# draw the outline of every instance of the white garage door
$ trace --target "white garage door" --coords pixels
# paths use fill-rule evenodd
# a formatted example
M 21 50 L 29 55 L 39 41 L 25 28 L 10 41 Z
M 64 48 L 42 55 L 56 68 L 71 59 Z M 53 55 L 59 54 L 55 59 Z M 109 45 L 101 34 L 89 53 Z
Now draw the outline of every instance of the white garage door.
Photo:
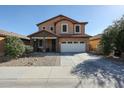
M 86 46 L 84 42 L 62 42 L 61 45 L 61 52 L 85 52 L 86 50 Z

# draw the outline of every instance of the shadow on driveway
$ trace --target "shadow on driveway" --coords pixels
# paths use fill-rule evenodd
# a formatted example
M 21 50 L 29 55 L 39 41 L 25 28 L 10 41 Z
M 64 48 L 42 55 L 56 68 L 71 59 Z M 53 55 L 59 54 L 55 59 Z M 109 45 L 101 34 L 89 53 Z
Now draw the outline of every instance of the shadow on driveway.
M 89 84 L 92 84 L 94 88 L 95 86 L 102 87 L 115 87 L 120 88 L 124 87 L 124 65 L 121 65 L 115 64 L 112 62 L 104 58 L 101 58 L 97 59 L 92 59 L 86 60 L 79 64 L 74 67 L 71 72 L 72 74 L 76 75 L 81 78 L 79 82 L 76 87 L 77 87 L 82 84 L 84 87 L 90 87 L 84 84 L 83 85 L 82 83 L 84 79 L 86 83 L 89 82 Z M 93 82 L 89 81 L 90 80 L 91 80 L 92 78 Z

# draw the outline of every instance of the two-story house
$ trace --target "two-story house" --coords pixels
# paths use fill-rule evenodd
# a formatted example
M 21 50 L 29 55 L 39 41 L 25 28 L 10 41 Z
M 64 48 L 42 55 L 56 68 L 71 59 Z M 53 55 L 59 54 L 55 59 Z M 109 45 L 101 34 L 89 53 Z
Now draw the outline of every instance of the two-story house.
M 88 50 L 88 43 L 90 35 L 85 34 L 85 25 L 89 22 L 79 22 L 63 15 L 59 15 L 37 24 L 38 27 L 38 31 L 30 35 L 29 36 L 31 40 L 31 43 L 34 48 L 34 51 L 39 52 L 84 52 Z

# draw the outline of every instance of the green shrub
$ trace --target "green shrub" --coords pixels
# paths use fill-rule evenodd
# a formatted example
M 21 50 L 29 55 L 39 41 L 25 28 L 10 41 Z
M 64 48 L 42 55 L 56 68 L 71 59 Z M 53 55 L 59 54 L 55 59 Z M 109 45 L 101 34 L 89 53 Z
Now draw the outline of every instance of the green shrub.
M 103 34 L 101 38 L 100 44 L 101 50 L 102 51 L 104 55 L 109 55 L 111 53 L 112 49 L 111 43 L 110 34 L 107 32 Z
M 117 49 L 123 53 L 124 51 L 124 30 L 120 30 L 122 31 L 119 31 L 117 37 L 116 38 L 115 45 Z
M 25 51 L 25 46 L 22 41 L 22 40 L 16 37 L 11 36 L 7 36 L 6 38 L 5 49 L 5 55 L 10 57 L 15 58 L 22 56 Z
M 124 52 L 124 14 L 120 19 L 113 22 L 113 24 L 109 26 L 105 29 L 101 39 L 100 46 L 101 44 L 102 51 L 105 55 L 109 55 L 110 54 L 114 51 L 117 50 L 115 51 L 122 52 L 120 54 Z
M 25 48 L 25 53 L 28 54 L 32 52 L 33 52 L 33 47 L 28 45 L 26 45 Z

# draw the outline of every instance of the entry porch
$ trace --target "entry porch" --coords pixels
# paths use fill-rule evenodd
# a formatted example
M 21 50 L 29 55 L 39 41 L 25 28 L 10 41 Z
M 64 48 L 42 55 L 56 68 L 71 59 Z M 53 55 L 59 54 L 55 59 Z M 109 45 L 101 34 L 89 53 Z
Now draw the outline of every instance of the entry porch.
M 44 37 L 46 38 L 40 37 L 33 37 L 33 42 L 32 40 L 34 51 L 35 52 L 57 52 L 57 38 L 55 37 Z
M 58 44 L 58 36 L 52 32 L 44 30 L 40 31 L 39 31 L 28 36 L 31 38 L 31 43 L 34 49 L 34 52 L 58 52 L 58 48 L 59 50 L 58 46 L 59 42 Z

